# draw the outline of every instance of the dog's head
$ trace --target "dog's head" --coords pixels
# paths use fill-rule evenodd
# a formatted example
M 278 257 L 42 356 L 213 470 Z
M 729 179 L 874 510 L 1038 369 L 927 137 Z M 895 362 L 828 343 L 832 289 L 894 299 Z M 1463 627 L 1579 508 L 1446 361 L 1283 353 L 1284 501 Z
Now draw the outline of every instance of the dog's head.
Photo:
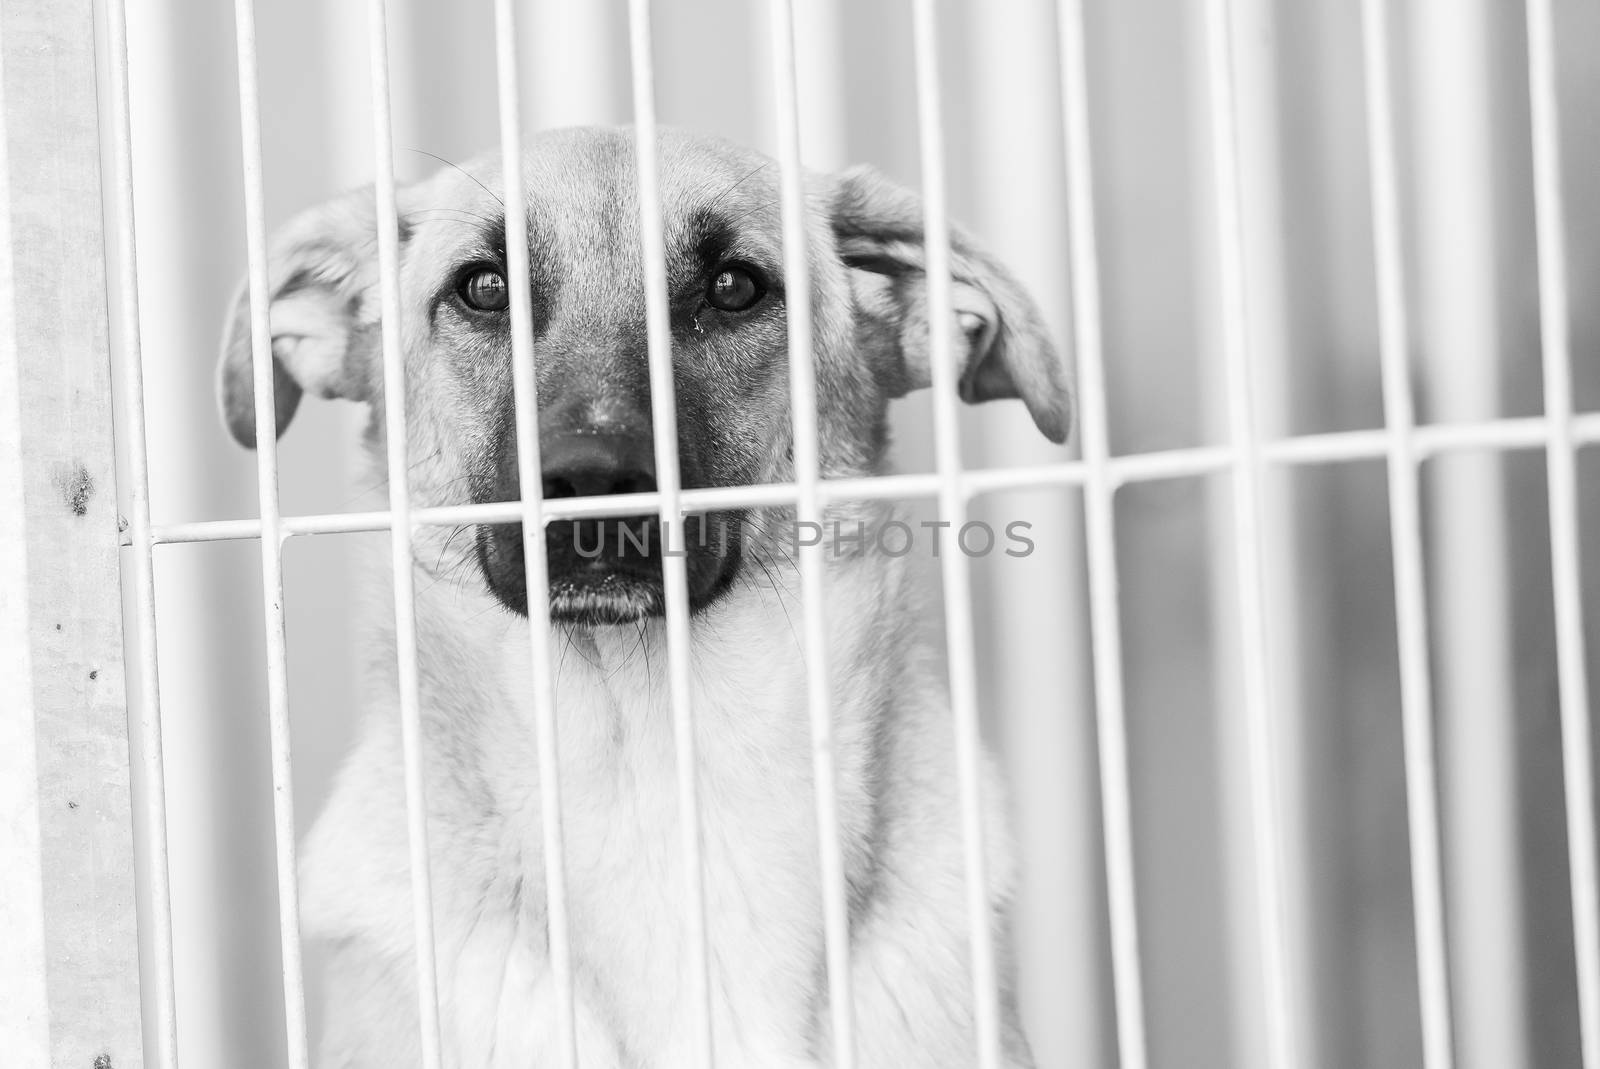
M 655 489 L 636 165 L 631 131 L 586 129 L 553 132 L 534 139 L 524 161 L 543 489 L 547 497 L 621 494 Z M 787 481 L 793 477 L 779 175 L 770 159 L 726 143 L 662 129 L 659 150 L 682 485 L 689 488 Z M 501 170 L 495 155 L 399 190 L 403 336 L 412 496 L 419 506 L 515 500 L 518 486 Z M 916 197 L 865 168 L 808 179 L 809 255 L 823 470 L 829 476 L 868 474 L 882 464 L 887 402 L 931 383 L 921 206 Z M 270 311 L 278 435 L 286 428 L 305 392 L 371 404 L 368 445 L 380 465 L 384 452 L 376 224 L 372 190 L 346 195 L 291 220 L 272 241 Z M 1070 409 L 1065 377 L 1030 299 L 1002 266 L 958 230 L 951 235 L 956 317 L 936 327 L 952 332 L 964 401 L 1021 398 L 1042 433 L 1058 443 L 1067 435 Z M 555 619 L 592 624 L 632 621 L 662 612 L 661 533 L 654 518 L 555 522 L 546 532 L 552 612 Z M 418 535 L 418 557 L 433 568 L 474 561 L 489 589 L 510 610 L 527 612 L 520 526 L 508 524 Z M 729 588 L 743 564 L 751 517 L 735 510 L 692 517 L 682 530 L 692 610 L 703 609 Z M 225 331 L 219 378 L 225 419 L 240 443 L 256 445 L 248 295 L 240 292 Z

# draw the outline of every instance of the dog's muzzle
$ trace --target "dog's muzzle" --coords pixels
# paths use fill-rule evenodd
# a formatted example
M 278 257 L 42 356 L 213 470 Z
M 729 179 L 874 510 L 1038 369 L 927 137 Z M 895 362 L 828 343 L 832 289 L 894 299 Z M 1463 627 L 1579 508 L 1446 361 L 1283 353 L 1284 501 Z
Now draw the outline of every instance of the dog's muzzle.
M 684 557 L 691 612 L 703 609 L 727 588 L 737 570 L 740 541 L 740 514 L 727 512 L 687 517 L 680 530 L 666 532 L 654 510 L 630 515 L 551 520 L 546 526 L 545 544 L 551 619 L 558 621 L 593 625 L 626 623 L 666 612 L 662 560 L 667 552 Z M 546 501 L 651 493 L 657 489 L 652 439 L 646 432 L 595 428 L 541 436 L 542 488 Z M 489 589 L 502 604 L 521 616 L 529 612 L 522 524 L 482 524 L 477 531 L 478 558 Z M 481 500 L 518 500 L 520 495 L 514 431 L 499 446 L 494 485 L 473 496 Z

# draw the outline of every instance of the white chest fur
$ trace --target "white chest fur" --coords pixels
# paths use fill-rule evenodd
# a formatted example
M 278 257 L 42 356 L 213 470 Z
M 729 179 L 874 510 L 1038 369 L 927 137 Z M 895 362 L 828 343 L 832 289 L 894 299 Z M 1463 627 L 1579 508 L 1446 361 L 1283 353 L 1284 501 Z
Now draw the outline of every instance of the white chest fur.
M 730 598 L 710 620 L 698 620 L 691 669 L 705 913 L 715 1045 L 722 1065 L 807 1066 L 815 1016 L 826 1004 L 811 743 L 800 642 L 788 618 L 800 610 L 765 589 Z M 570 934 L 583 1065 L 653 1068 L 697 1065 L 699 991 L 686 874 L 678 757 L 661 625 L 639 631 L 616 629 L 555 640 L 557 722 Z M 521 622 L 464 605 L 435 604 L 424 635 L 449 633 L 482 659 L 424 668 L 430 754 L 428 784 L 440 993 L 447 1057 L 461 1069 L 546 1065 L 558 1010 L 546 949 L 546 887 L 527 633 Z M 307 927 L 346 936 L 354 926 L 387 953 L 409 962 L 412 930 L 402 811 L 375 803 L 355 765 L 388 763 L 396 740 L 369 741 L 367 757 L 359 752 L 307 849 Z M 872 687 L 835 686 L 835 727 L 846 840 L 858 856 L 871 819 L 867 800 Z M 836 645 L 848 650 L 854 626 L 839 629 Z M 450 685 L 462 672 L 478 676 L 469 689 Z

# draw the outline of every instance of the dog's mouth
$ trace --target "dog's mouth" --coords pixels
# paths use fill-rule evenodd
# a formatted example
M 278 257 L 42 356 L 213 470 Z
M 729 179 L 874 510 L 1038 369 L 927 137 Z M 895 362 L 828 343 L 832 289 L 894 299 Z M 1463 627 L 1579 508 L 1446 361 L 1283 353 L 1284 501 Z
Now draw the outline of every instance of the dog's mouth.
M 553 621 L 590 626 L 625 624 L 666 614 L 663 560 L 672 555 L 684 559 L 691 614 L 705 610 L 729 588 L 739 566 L 741 518 L 734 512 L 692 516 L 667 539 L 657 516 L 555 520 L 547 526 L 545 539 L 550 617 Z M 525 617 L 529 611 L 522 524 L 487 524 L 477 527 L 478 561 L 490 592 L 507 609 Z

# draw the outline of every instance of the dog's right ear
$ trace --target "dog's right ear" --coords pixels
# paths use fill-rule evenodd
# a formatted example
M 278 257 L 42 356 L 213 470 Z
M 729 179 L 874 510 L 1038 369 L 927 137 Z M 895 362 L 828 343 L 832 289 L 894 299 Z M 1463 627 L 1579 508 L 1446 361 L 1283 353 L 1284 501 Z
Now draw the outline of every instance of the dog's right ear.
M 270 320 L 276 412 L 273 434 L 282 435 L 306 390 L 320 397 L 370 401 L 375 372 L 372 366 L 376 335 L 377 232 L 373 189 L 366 186 L 295 217 L 273 236 L 269 249 Z M 241 284 L 235 295 L 223 334 L 219 373 L 219 391 L 224 418 L 231 433 L 242 444 L 253 449 L 259 441 L 255 415 L 249 285 Z

